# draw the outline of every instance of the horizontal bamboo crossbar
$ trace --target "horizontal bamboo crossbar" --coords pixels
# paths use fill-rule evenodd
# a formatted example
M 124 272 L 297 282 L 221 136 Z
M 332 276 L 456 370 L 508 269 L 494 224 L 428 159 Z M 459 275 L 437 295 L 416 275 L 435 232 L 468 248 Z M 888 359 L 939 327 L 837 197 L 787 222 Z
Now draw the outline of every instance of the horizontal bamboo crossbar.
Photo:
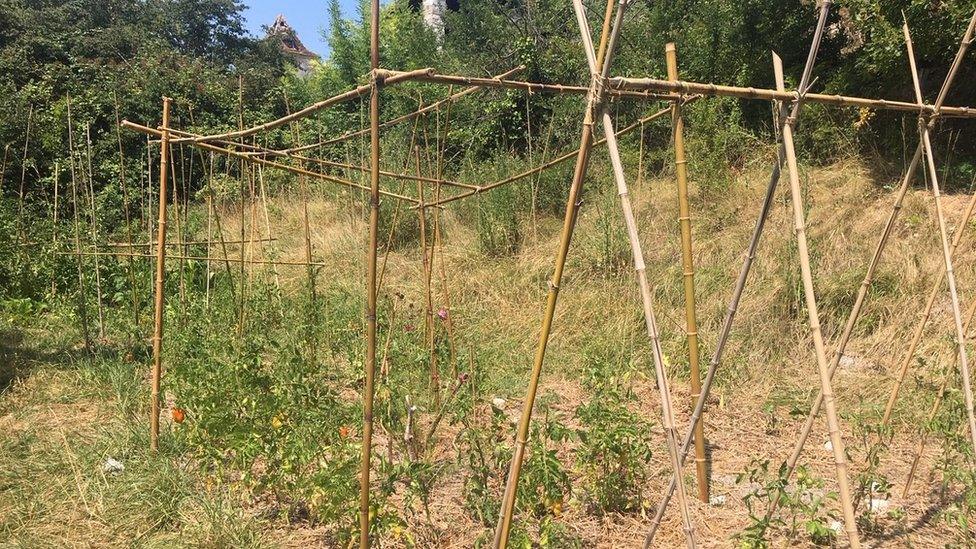
M 196 255 L 177 255 L 167 254 L 165 260 L 189 260 L 223 262 L 251 264 L 291 266 L 327 266 L 327 264 L 320 262 L 274 260 L 246 259 L 231 257 L 195 256 Z M 106 256 L 115 257 L 146 258 L 153 259 L 157 257 L 153 254 L 141 253 L 114 252 L 92 251 L 68 251 L 66 252 L 56 252 L 56 255 L 71 256 Z
M 380 131 L 413 119 L 419 116 L 437 109 L 443 105 L 452 103 L 463 97 L 482 90 L 484 86 L 473 86 L 410 113 L 405 114 L 379 124 Z M 369 127 L 358 130 L 347 132 L 337 137 L 315 143 L 298 146 L 281 151 L 287 153 L 295 153 L 327 146 L 346 141 L 369 133 Z M 495 79 L 503 79 L 523 70 L 525 66 L 521 65 L 491 78 Z
M 545 163 L 505 179 L 481 186 L 475 190 L 459 194 L 426 204 L 426 207 L 436 207 L 480 193 L 500 187 L 539 173 L 545 170 L 568 161 L 578 155 L 578 149 L 568 152 Z M 644 124 L 669 114 L 673 111 L 668 107 L 640 119 L 629 125 L 617 130 L 616 136 L 626 135 Z M 683 101 L 682 105 L 690 104 L 700 98 L 700 96 L 690 96 Z M 596 141 L 591 145 L 594 147 L 606 144 L 606 137 Z
M 779 101 L 793 101 L 797 99 L 797 92 L 793 92 L 759 88 L 730 86 L 683 81 L 670 81 L 647 78 L 618 78 L 609 78 L 610 87 L 617 90 L 643 90 L 663 93 L 696 94 L 707 96 L 717 96 Z M 835 106 L 860 107 L 878 110 L 890 110 L 908 112 L 923 112 L 928 115 L 936 114 L 951 117 L 976 118 L 976 109 L 968 107 L 939 107 L 909 102 L 812 93 L 807 93 L 803 96 L 805 101 Z
M 262 165 L 342 185 L 363 190 L 369 190 L 369 187 L 336 177 L 325 174 L 249 156 L 243 153 L 213 145 L 207 142 L 196 141 L 191 138 L 188 142 L 197 147 Z M 162 132 L 124 119 L 120 124 L 124 127 L 155 136 L 161 136 Z M 406 201 L 415 204 L 419 204 L 418 200 L 404 195 L 388 191 L 380 190 L 382 195 Z
M 190 141 L 200 143 L 218 140 L 234 139 L 248 136 L 278 127 L 306 117 L 318 111 L 340 103 L 364 96 L 372 89 L 372 82 L 342 93 L 275 120 L 241 130 L 190 138 L 180 138 L 171 140 L 171 144 Z M 399 72 L 393 74 L 388 71 L 376 71 L 377 80 L 384 84 L 390 85 L 402 80 L 408 80 L 419 74 L 429 72 L 433 69 L 420 69 L 415 71 Z
M 590 91 L 589 87 L 584 86 L 546 83 L 479 77 L 438 74 L 432 69 L 405 72 L 390 70 L 385 72 L 396 77 L 400 81 L 410 81 L 449 85 L 461 85 L 503 89 L 517 89 L 535 93 L 585 95 Z M 680 99 L 679 95 L 646 90 L 608 89 L 606 95 L 647 100 L 658 100 L 675 101 Z

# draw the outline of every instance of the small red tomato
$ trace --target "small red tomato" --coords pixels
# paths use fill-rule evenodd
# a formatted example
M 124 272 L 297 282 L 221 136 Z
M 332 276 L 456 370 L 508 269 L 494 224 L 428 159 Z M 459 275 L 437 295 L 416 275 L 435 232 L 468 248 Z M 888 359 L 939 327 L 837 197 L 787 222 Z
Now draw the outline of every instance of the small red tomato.
M 339 433 L 340 437 L 344 439 L 349 437 L 350 433 L 350 431 L 349 427 L 345 426 L 341 426 L 339 429 Z
M 177 407 L 172 409 L 172 418 L 175 423 L 183 423 L 185 419 L 186 415 L 185 410 Z

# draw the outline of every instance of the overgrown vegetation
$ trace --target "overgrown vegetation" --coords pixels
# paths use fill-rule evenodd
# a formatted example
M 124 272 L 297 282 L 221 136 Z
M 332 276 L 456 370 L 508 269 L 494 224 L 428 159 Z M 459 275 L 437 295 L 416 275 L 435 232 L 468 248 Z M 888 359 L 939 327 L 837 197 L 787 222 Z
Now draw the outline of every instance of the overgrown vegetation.
M 0 545 L 122 544 L 228 546 L 306 545 L 345 546 L 355 538 L 364 374 L 363 195 L 174 146 L 171 259 L 167 264 L 163 444 L 160 455 L 149 454 L 147 432 L 153 235 L 159 147 L 115 128 L 117 116 L 156 125 L 161 95 L 175 97 L 176 126 L 207 133 L 265 121 L 367 81 L 364 12 L 349 21 L 329 2 L 331 57 L 304 79 L 296 75 L 271 43 L 244 34 L 239 2 L 220 0 L 0 1 L 0 430 L 0 471 Z M 381 344 L 371 516 L 376 540 L 394 546 L 488 545 L 497 516 L 556 232 L 565 202 L 571 162 L 424 217 L 429 238 L 437 222 L 443 241 L 421 250 L 417 211 L 384 198 L 381 229 L 384 278 L 378 318 Z M 515 546 L 568 547 L 639 544 L 658 495 L 669 479 L 649 351 L 634 291 L 629 250 L 603 152 L 596 152 L 589 178 L 517 501 Z M 716 500 L 691 512 L 743 546 L 836 542 L 832 471 L 813 456 L 787 484 L 779 464 L 809 406 L 810 371 L 791 223 L 779 210 L 771 220 L 706 420 Z M 936 388 L 920 381 L 907 390 L 891 430 L 878 431 L 875 405 L 887 386 L 878 381 L 939 265 L 926 195 L 920 190 L 905 203 L 905 229 L 880 269 L 850 349 L 872 364 L 839 372 L 836 385 L 847 428 L 864 534 L 885 541 L 909 531 L 971 545 L 974 505 L 971 445 L 960 433 L 961 398 L 954 389 L 927 431 L 936 456 L 923 456 L 929 476 L 915 480 L 938 511 L 921 515 L 892 496 L 905 471 L 885 472 L 908 445 Z M 810 107 L 799 132 L 816 273 L 828 341 L 841 329 L 902 161 L 893 151 L 913 143 L 914 118 Z M 770 109 L 763 103 L 703 99 L 686 108 L 703 357 L 719 326 L 771 154 Z M 573 149 L 579 126 L 579 99 L 487 91 L 383 133 L 384 168 L 478 184 L 501 180 Z M 803 62 L 814 18 L 808 2 L 710 0 L 635 4 L 617 63 L 619 74 L 663 76 L 663 43 L 677 41 L 685 79 L 765 86 L 771 78 L 766 50 L 778 49 L 794 75 Z M 586 76 L 568 3 L 552 0 L 519 3 L 467 2 L 449 15 L 443 40 L 425 27 L 408 3 L 397 0 L 383 7 L 383 65 L 484 76 L 524 64 L 520 79 L 579 84 Z M 940 82 L 969 8 L 954 3 L 855 1 L 834 14 L 818 66 L 819 90 L 910 99 L 898 28 L 903 8 L 913 24 L 927 92 Z M 664 335 L 662 345 L 684 424 L 688 408 L 676 213 L 668 121 L 661 118 L 622 140 Z M 354 101 L 263 136 L 268 147 L 307 143 L 363 127 L 366 106 Z M 970 122 L 941 125 L 936 147 L 956 146 L 945 167 L 947 185 L 958 190 L 971 182 Z M 444 88 L 411 84 L 384 92 L 383 118 L 391 118 L 446 96 Z M 950 342 L 942 333 L 921 352 L 918 381 L 943 371 Z M 319 152 L 330 161 L 364 164 L 368 148 L 360 138 Z M 621 125 L 647 113 L 636 102 L 611 105 Z M 975 81 L 967 64 L 950 104 L 971 95 Z M 311 266 L 305 267 L 304 193 L 309 194 Z M 431 253 L 432 311 L 427 311 L 422 256 Z M 75 255 L 123 243 L 133 256 Z M 972 252 L 960 249 L 959 277 L 972 280 Z M 383 177 L 384 189 L 412 193 L 414 183 Z M 330 167 L 333 174 L 362 183 L 362 172 Z M 767 521 L 762 514 L 773 500 L 781 510 Z M 243 264 L 275 258 L 298 265 Z M 950 217 L 962 207 L 949 196 Z M 814 434 L 807 456 L 819 450 Z

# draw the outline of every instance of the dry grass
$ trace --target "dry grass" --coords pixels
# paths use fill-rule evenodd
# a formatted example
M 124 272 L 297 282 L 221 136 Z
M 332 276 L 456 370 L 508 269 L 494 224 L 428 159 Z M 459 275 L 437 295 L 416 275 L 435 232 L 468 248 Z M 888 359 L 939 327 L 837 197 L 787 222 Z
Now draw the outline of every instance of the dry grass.
M 101 447 L 129 453 L 143 435 L 126 434 L 134 419 L 120 415 L 117 396 L 98 390 L 86 400 L 77 396 L 75 374 L 43 366 L 0 397 L 0 428 L 9 442 L 0 453 L 0 466 L 9 480 L 0 495 L 0 544 L 114 545 L 137 536 L 154 544 L 267 543 L 296 547 L 323 544 L 321 529 L 257 521 L 228 494 L 213 494 L 179 466 L 166 473 L 184 501 L 169 519 L 180 526 L 177 532 L 153 525 L 157 515 L 132 495 L 148 488 L 132 478 L 116 490 L 119 480 L 92 475 Z M 731 481 L 754 458 L 785 459 L 803 418 L 789 415 L 792 407 L 806 410 L 819 385 L 804 314 L 788 203 L 782 187 L 747 288 L 705 423 L 710 446 L 713 494 L 728 496 L 724 506 L 696 504 L 693 510 L 703 547 L 724 547 L 750 520 L 741 499 L 748 489 Z M 515 256 L 489 259 L 479 251 L 476 231 L 456 209 L 445 212 L 445 263 L 460 347 L 513 358 L 487 382 L 488 394 L 504 397 L 511 412 L 518 409 L 535 343 L 560 219 L 540 218 L 537 239 L 527 238 Z M 654 420 L 656 437 L 652 482 L 646 488 L 652 505 L 669 477 L 647 347 L 641 332 L 639 300 L 628 266 L 610 274 L 602 270 L 598 216 L 592 207 L 582 214 L 561 294 L 541 392 L 558 396 L 555 408 L 569 424 L 575 407 L 589 398 L 579 379 L 587 348 L 616 348 L 643 370 L 633 381 L 641 414 Z M 883 403 L 922 302 L 943 263 L 930 195 L 917 189 L 908 198 L 848 352 L 853 361 L 839 371 L 834 384 L 848 434 L 853 416 L 873 418 Z M 827 342 L 838 336 L 894 196 L 871 181 L 864 166 L 853 161 L 806 172 L 809 226 L 816 283 Z M 728 191 L 692 187 L 700 330 L 705 356 L 710 355 L 754 220 L 767 175 L 760 167 L 746 171 Z M 670 179 L 656 179 L 633 191 L 668 357 L 681 425 L 686 423 L 690 409 L 684 353 L 676 191 Z M 365 224 L 360 211 L 349 203 L 316 200 L 310 205 L 314 257 L 328 265 L 320 275 L 356 290 L 363 280 Z M 905 511 L 904 519 L 884 522 L 895 537 L 869 539 L 870 546 L 941 547 L 948 527 L 932 515 L 939 503 L 930 450 L 910 500 L 893 499 L 892 505 Z M 431 507 L 433 532 L 416 531 L 424 546 L 469 547 L 482 532 L 463 509 L 461 475 L 446 475 L 434 490 Z M 882 467 L 900 494 L 923 413 L 931 396 L 926 387 L 909 382 L 895 416 L 895 439 Z M 562 517 L 589 547 L 632 547 L 641 544 L 648 520 L 640 516 L 594 517 L 571 505 Z M 271 203 L 273 245 L 261 245 L 253 254 L 295 261 L 305 259 L 300 201 L 284 196 Z M 419 249 L 408 247 L 390 253 L 385 290 L 402 292 L 412 307 L 403 321 L 421 324 L 422 272 Z M 940 298 L 919 353 L 929 364 L 919 375 L 930 377 L 950 355 L 951 317 L 947 295 Z M 831 490 L 833 471 L 823 423 L 818 423 L 803 459 Z M 976 283 L 973 248 L 963 245 L 957 258 L 957 275 L 963 297 Z M 657 540 L 662 548 L 683 545 L 679 516 L 671 510 Z M 304 267 L 282 267 L 279 272 L 286 291 L 301 291 Z M 951 227 L 955 227 L 968 197 L 951 195 L 944 200 Z M 230 239 L 240 234 L 240 222 L 231 208 L 223 211 L 224 230 Z M 862 466 L 863 450 L 852 449 L 854 473 Z M 574 470 L 573 446 L 562 449 L 568 469 Z M 452 460 L 449 435 L 438 452 Z M 144 470 L 160 466 L 138 453 Z M 41 470 L 20 461 L 45 460 Z M 435 309 L 444 303 L 437 287 Z M 261 236 L 267 229 L 262 222 L 254 230 Z

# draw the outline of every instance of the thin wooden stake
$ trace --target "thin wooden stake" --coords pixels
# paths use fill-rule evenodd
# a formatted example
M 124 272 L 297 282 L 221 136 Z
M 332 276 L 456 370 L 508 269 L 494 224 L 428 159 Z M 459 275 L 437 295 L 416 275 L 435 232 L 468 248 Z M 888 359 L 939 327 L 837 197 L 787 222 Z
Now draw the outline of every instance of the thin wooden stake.
M 162 359 L 163 331 L 165 296 L 165 274 L 166 240 L 167 180 L 169 165 L 169 133 L 170 99 L 164 96 L 163 100 L 161 149 L 160 154 L 160 176 L 157 233 L 157 253 L 155 287 L 153 352 L 151 403 L 150 446 L 153 453 L 158 451 L 160 409 L 160 387 L 162 368 Z
M 85 128 L 86 138 L 87 173 L 91 220 L 90 231 L 91 238 L 94 243 L 98 243 L 98 221 L 96 211 L 95 196 L 92 165 L 92 146 L 90 134 L 90 124 L 86 124 Z M 104 307 L 101 283 L 100 262 L 97 256 L 94 259 L 94 270 L 96 286 L 99 337 L 103 341 L 106 337 Z
M 122 193 L 125 222 L 126 239 L 130 245 L 133 241 L 133 236 L 131 223 L 130 200 L 126 178 L 126 166 L 121 131 L 121 123 L 117 93 L 113 90 L 113 98 L 119 156 L 119 183 Z M 140 325 L 139 318 L 138 291 L 136 283 L 135 265 L 133 258 L 129 258 L 128 268 L 134 325 L 138 332 Z
M 94 352 L 90 332 L 90 326 L 88 315 L 83 260 L 81 255 L 80 230 L 80 220 L 77 175 L 76 176 L 75 156 L 70 96 L 66 96 L 67 120 L 72 193 L 74 225 L 74 239 L 75 249 L 78 253 L 76 262 L 78 274 L 78 303 L 84 338 L 86 355 L 90 366 L 92 366 Z
M 673 131 L 676 177 L 678 189 L 679 221 L 682 246 L 682 271 L 685 306 L 686 332 L 689 357 L 691 396 L 692 403 L 696 402 L 701 393 L 701 374 L 699 362 L 699 350 L 694 277 L 694 268 L 690 211 L 688 193 L 687 164 L 683 133 L 683 122 L 679 103 L 674 103 L 673 108 Z M 705 450 L 704 425 L 703 418 L 699 417 L 694 425 L 695 439 L 695 460 L 699 499 L 705 503 L 709 503 L 709 488 Z M 669 80 L 678 81 L 678 70 L 675 43 L 667 43 L 666 48 L 666 60 Z
M 32 102 L 29 106 L 24 146 L 21 165 L 21 172 L 19 192 L 18 226 L 17 235 L 17 244 L 24 240 L 24 216 L 25 196 L 26 164 L 33 118 L 33 106 Z

